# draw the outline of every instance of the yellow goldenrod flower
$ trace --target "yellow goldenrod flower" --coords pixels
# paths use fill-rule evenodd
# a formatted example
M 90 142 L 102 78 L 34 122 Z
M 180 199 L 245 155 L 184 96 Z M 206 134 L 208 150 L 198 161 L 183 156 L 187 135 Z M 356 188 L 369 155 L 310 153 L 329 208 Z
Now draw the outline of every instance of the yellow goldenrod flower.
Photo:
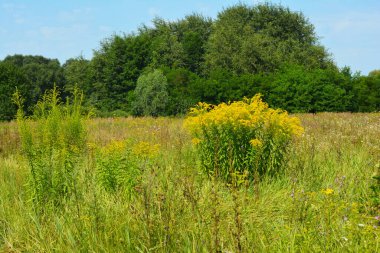
M 159 144 L 155 144 L 153 145 L 150 143 L 142 141 L 134 145 L 132 149 L 133 154 L 134 154 L 137 156 L 147 158 L 152 158 L 156 156 L 158 154 L 160 146 Z
M 115 140 L 113 141 L 103 148 L 102 149 L 102 153 L 105 154 L 111 154 L 123 152 L 126 147 L 126 142 L 124 141 L 115 141 Z
M 324 193 L 326 195 L 330 195 L 334 193 L 334 190 L 330 188 L 328 188 L 323 190 L 322 189 L 322 193 Z
M 87 145 L 88 149 L 93 150 L 97 148 L 97 147 L 96 143 L 92 142 L 91 142 L 87 143 Z
M 192 141 L 193 145 L 196 145 L 200 143 L 202 141 L 198 138 L 193 138 Z
M 252 139 L 251 141 L 250 139 L 250 144 L 254 147 L 258 147 L 258 148 L 262 146 L 262 142 L 258 139 Z
M 202 139 L 208 145 L 201 145 L 198 151 L 202 153 L 202 159 L 208 160 L 204 162 L 206 170 L 212 170 L 216 167 L 222 170 L 221 174 L 228 176 L 232 165 L 234 170 L 242 172 L 246 169 L 247 164 L 251 164 L 253 160 L 258 161 L 263 171 L 275 171 L 279 169 L 281 165 L 281 161 L 272 161 L 272 159 L 282 159 L 282 152 L 290 142 L 293 136 L 298 136 L 302 134 L 303 130 L 300 120 L 296 117 L 289 116 L 287 112 L 282 110 L 269 108 L 268 104 L 262 101 L 260 93 L 249 99 L 245 98 L 241 101 L 222 103 L 214 106 L 206 103 L 198 103 L 196 107 L 190 109 L 189 113 L 184 122 L 184 127 L 193 135 L 192 143 L 195 145 L 199 144 Z M 264 145 L 269 147 L 261 152 L 250 152 L 251 149 L 247 149 L 248 144 L 257 149 Z M 222 163 L 224 168 L 219 168 Z M 277 152 L 278 156 L 272 154 Z M 272 145 L 265 145 L 270 142 Z M 260 161 L 260 159 L 265 159 L 265 161 Z M 255 137 L 260 136 L 260 139 Z

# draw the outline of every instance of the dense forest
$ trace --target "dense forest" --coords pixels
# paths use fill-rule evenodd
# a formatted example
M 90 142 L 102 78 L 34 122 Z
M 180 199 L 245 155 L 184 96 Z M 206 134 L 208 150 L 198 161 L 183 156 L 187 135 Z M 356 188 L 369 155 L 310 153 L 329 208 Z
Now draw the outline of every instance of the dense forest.
M 338 68 L 329 52 L 320 43 L 314 27 L 302 13 L 292 11 L 280 5 L 264 4 L 249 6 L 240 4 L 222 10 L 214 20 L 197 14 L 192 14 L 176 21 L 169 21 L 159 18 L 154 19 L 151 26 L 141 26 L 135 33 L 111 36 L 100 43 L 91 60 L 87 60 L 81 56 L 69 59 L 62 64 L 56 59 L 49 59 L 42 56 L 18 55 L 8 56 L 0 62 L 0 120 L 10 120 L 14 118 L 16 108 L 12 101 L 12 95 L 15 91 L 16 87 L 25 99 L 25 109 L 31 113 L 33 106 L 46 90 L 50 89 L 55 85 L 59 88 L 63 99 L 77 86 L 85 93 L 85 106 L 94 109 L 98 116 L 150 115 L 154 116 L 183 114 L 198 101 L 213 103 L 227 102 L 262 93 L 265 101 L 272 106 L 285 109 L 291 112 L 310 112 L 333 111 L 368 112 L 380 110 L 380 70 L 374 70 L 364 77 L 359 73 L 352 73 L 349 67 Z

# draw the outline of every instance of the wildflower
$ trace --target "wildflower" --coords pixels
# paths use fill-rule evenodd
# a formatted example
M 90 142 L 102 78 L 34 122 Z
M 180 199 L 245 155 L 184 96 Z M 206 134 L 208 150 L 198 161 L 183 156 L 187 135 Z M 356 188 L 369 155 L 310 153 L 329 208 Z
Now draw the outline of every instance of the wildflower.
M 252 139 L 251 141 L 250 139 L 250 144 L 254 147 L 258 147 L 258 148 L 262 146 L 262 142 L 258 139 Z
M 90 142 L 88 143 L 87 144 L 88 149 L 93 150 L 97 148 L 97 147 L 96 143 Z
M 91 218 L 88 216 L 82 216 L 81 219 L 85 221 L 89 221 Z
M 295 196 L 295 190 L 293 188 L 292 191 L 290 195 L 291 198 L 294 198 Z
M 194 145 L 199 145 L 198 152 L 200 152 L 204 169 L 209 172 L 217 167 L 220 171 L 216 174 L 225 175 L 227 180 L 229 180 L 232 161 L 233 161 L 233 169 L 241 173 L 248 168 L 251 176 L 253 175 L 254 163 L 261 168 L 255 168 L 260 174 L 269 173 L 276 173 L 280 168 L 282 164 L 284 151 L 286 147 L 290 142 L 292 137 L 303 134 L 303 129 L 298 118 L 289 116 L 287 112 L 282 110 L 269 108 L 268 104 L 262 101 L 260 93 L 249 99 L 245 98 L 241 101 L 222 103 L 214 106 L 204 103 L 198 103 L 198 105 L 191 109 L 187 117 L 184 122 L 184 126 L 195 138 L 191 140 Z M 261 148 L 261 152 L 251 152 Z
M 330 188 L 326 188 L 328 189 L 322 190 L 322 194 L 323 193 L 326 195 L 330 195 L 334 193 L 334 190 Z
M 155 157 L 158 154 L 160 146 L 161 145 L 157 144 L 153 145 L 147 142 L 139 142 L 133 146 L 132 151 L 136 156 L 138 156 L 146 158 L 151 158 Z
M 112 154 L 119 153 L 123 152 L 126 146 L 126 142 L 124 141 L 116 141 L 114 140 L 102 149 L 102 153 L 105 154 Z
M 70 145 L 70 150 L 74 153 L 79 154 L 80 152 L 80 150 L 78 146 L 74 145 Z
M 360 227 L 365 227 L 365 225 L 360 223 L 360 224 L 357 225 Z
M 202 141 L 198 138 L 193 138 L 192 141 L 193 145 L 196 145 L 200 143 Z

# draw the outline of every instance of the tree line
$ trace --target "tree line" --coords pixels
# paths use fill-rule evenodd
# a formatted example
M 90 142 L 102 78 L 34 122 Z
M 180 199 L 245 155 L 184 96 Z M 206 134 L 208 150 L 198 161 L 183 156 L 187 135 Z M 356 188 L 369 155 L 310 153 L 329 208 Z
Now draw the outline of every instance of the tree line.
M 0 120 L 12 120 L 16 109 L 12 102 L 12 96 L 16 87 L 25 99 L 25 109 L 31 113 L 33 106 L 44 93 L 55 85 L 60 88 L 62 100 L 77 86 L 84 92 L 86 99 L 86 106 L 95 110 L 99 116 L 153 115 L 151 116 L 185 114 L 189 108 L 200 101 L 216 104 L 250 97 L 257 93 L 263 94 L 264 100 L 274 107 L 285 109 L 291 112 L 311 112 L 332 111 L 371 112 L 380 110 L 380 70 L 374 70 L 368 76 L 352 73 L 349 67 L 338 68 L 326 48 L 321 45 L 315 32 L 314 27 L 302 13 L 292 11 L 286 7 L 266 3 L 252 6 L 240 4 L 224 9 L 213 19 L 197 14 L 192 14 L 175 21 L 169 21 L 159 18 L 154 18 L 152 26 L 142 25 L 136 32 L 129 34 L 115 34 L 101 42 L 99 49 L 95 50 L 92 59 L 88 60 L 81 56 L 69 59 L 61 65 L 59 61 L 41 56 L 19 55 L 8 56 L 0 62 Z

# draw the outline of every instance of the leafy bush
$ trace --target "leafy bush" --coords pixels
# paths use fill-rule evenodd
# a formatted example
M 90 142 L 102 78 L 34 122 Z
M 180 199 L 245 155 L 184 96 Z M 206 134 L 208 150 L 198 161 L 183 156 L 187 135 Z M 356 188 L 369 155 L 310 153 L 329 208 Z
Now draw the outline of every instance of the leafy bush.
M 44 94 L 42 98 L 37 104 L 35 108 L 34 115 L 30 118 L 26 118 L 22 109 L 23 100 L 17 91 L 13 98 L 18 107 L 17 118 L 22 144 L 22 149 L 28 162 L 31 176 L 29 184 L 32 200 L 39 206 L 44 207 L 48 202 L 56 205 L 61 203 L 63 199 L 68 197 L 76 191 L 77 180 L 81 155 L 85 146 L 86 138 L 86 131 L 83 119 L 81 106 L 83 97 L 82 93 L 75 89 L 73 99 L 64 104 L 60 101 L 58 89 L 54 88 Z
M 205 103 L 199 103 L 197 107 L 191 109 L 189 114 L 184 123 L 186 128 L 189 129 L 194 137 L 193 142 L 196 146 L 200 156 L 203 169 L 209 174 L 224 178 L 229 182 L 233 173 L 248 173 L 251 180 L 255 174 L 262 175 L 272 175 L 279 172 L 287 146 L 293 135 L 300 135 L 303 131 L 298 118 L 289 116 L 286 111 L 270 109 L 266 103 L 264 103 L 259 94 L 250 99 L 229 103 L 222 103 L 216 106 Z

